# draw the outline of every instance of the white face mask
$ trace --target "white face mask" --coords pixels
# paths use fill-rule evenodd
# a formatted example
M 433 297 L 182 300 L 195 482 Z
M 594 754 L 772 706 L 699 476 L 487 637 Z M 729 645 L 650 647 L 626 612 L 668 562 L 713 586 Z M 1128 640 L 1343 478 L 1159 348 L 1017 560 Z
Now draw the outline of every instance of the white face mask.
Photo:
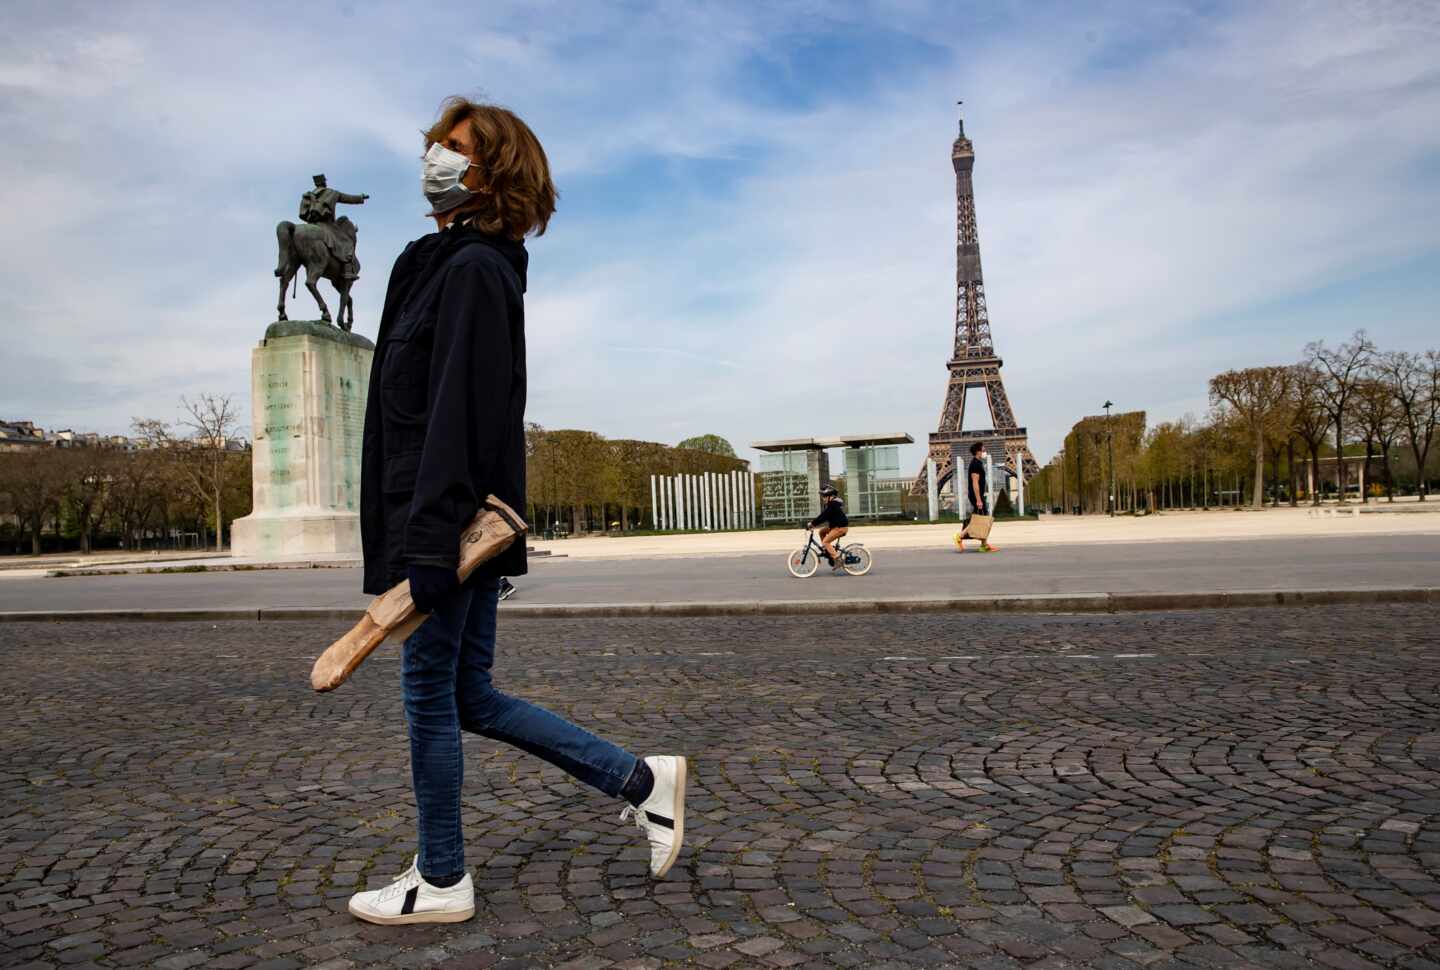
M 451 210 L 464 203 L 474 192 L 460 181 L 472 163 L 467 156 L 447 148 L 437 142 L 431 145 L 424 158 L 421 182 L 423 193 L 433 208 L 429 215 L 437 215 Z

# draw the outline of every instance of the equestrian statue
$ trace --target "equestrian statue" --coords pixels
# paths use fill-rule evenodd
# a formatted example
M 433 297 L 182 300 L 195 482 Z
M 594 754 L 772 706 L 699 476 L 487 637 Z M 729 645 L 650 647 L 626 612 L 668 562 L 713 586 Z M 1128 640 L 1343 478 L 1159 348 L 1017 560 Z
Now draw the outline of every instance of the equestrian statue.
M 319 306 L 322 322 L 332 322 L 329 309 L 317 286 L 320 278 L 329 280 L 340 296 L 336 322 L 342 330 L 349 332 L 353 325 L 353 302 L 349 291 L 359 276 L 360 265 L 356 255 L 357 227 L 347 216 L 336 217 L 336 203 L 363 204 L 369 195 L 344 193 L 328 187 L 324 173 L 313 176 L 314 188 L 302 194 L 299 211 L 300 225 L 282 220 L 277 226 L 279 258 L 275 274 L 279 279 L 278 320 L 288 320 L 285 310 L 285 291 L 303 266 L 306 273 L 305 284 Z

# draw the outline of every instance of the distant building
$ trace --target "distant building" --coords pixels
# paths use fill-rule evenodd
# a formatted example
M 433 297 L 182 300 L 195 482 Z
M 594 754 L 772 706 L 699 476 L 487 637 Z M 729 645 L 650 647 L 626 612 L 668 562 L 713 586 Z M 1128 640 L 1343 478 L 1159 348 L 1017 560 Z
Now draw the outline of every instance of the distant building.
M 49 446 L 53 443 L 48 440 L 44 431 L 29 421 L 10 421 L 0 420 L 0 452 L 16 452 L 29 451 L 39 447 Z
M 79 432 L 68 428 L 47 432 L 30 421 L 10 421 L 0 420 L 0 452 L 28 451 L 38 447 L 58 447 L 62 448 L 95 447 L 127 451 L 134 451 L 146 446 L 144 442 L 124 435 L 104 435 L 93 432 Z M 230 450 L 236 450 L 232 445 Z

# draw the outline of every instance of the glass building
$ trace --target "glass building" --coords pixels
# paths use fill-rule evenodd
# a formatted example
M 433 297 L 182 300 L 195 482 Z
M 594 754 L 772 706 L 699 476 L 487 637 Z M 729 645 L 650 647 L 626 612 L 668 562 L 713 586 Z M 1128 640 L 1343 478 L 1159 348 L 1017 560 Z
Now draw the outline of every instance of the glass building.
M 898 445 L 849 446 L 845 450 L 845 503 L 849 517 L 873 518 L 898 517 L 902 512 L 902 485 Z
M 830 480 L 829 463 L 825 448 L 814 439 L 795 439 L 755 443 L 751 446 L 763 452 L 760 462 L 762 524 L 796 523 L 812 519 L 819 512 L 819 489 L 822 483 Z
M 760 459 L 761 511 L 763 524 L 799 523 L 811 519 L 819 512 L 819 488 L 831 479 L 828 450 L 834 448 L 844 449 L 845 473 L 842 494 L 848 516 L 853 519 L 900 517 L 905 481 L 900 477 L 899 444 L 913 442 L 912 436 L 901 433 L 758 441 L 751 446 L 764 453 Z

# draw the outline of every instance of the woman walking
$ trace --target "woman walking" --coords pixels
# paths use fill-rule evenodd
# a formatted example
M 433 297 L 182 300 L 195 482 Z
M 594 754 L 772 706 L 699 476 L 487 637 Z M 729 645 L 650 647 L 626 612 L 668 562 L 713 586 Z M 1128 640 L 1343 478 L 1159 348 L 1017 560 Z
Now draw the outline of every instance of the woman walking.
M 462 731 L 505 742 L 558 766 L 579 780 L 629 803 L 620 819 L 633 818 L 649 840 L 652 875 L 663 876 L 675 861 L 683 841 L 686 763 L 679 755 L 641 758 L 539 707 L 500 692 L 492 685 L 500 581 L 526 572 L 526 546 L 519 542 L 458 584 L 458 537 L 488 494 L 524 508 L 526 379 L 524 301 L 528 256 L 523 239 L 543 233 L 556 204 L 543 146 L 528 126 L 509 110 L 456 97 L 445 102 L 438 121 L 426 132 L 422 184 L 437 230 L 411 243 L 396 261 L 386 294 L 369 387 L 364 436 L 361 510 L 365 592 L 378 593 L 407 578 L 417 610 L 431 615 L 403 645 L 401 681 L 411 749 L 412 782 L 418 814 L 418 852 L 410 868 L 389 886 L 353 895 L 349 911 L 360 919 L 383 924 L 462 921 L 475 914 L 473 882 L 465 864 L 461 819 Z

